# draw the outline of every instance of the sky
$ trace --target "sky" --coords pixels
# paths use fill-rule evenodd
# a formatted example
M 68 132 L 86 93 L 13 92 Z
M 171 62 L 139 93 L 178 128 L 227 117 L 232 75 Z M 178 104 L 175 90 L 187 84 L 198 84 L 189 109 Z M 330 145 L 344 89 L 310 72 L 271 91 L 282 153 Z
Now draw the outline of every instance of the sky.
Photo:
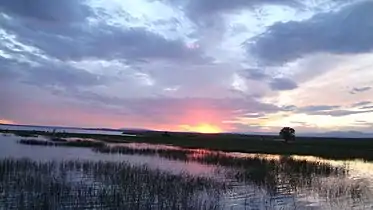
M 220 132 L 277 132 L 281 127 L 290 126 L 301 132 L 319 132 L 341 130 L 369 131 L 373 128 L 373 1 L 369 0 L 159 0 L 67 0 L 60 1 L 39 0 L 0 0 L 0 123 L 64 126 L 126 128 L 142 128 L 177 131 Z

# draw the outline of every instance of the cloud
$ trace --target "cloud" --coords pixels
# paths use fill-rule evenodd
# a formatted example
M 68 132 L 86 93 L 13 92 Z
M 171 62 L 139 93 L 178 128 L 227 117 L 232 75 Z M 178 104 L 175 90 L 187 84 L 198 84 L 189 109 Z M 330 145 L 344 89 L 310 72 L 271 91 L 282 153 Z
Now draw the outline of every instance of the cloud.
M 44 66 L 37 68 L 30 68 L 30 72 L 25 73 L 24 79 L 22 79 L 22 82 L 38 86 L 46 86 L 44 87 L 53 86 L 58 86 L 68 88 L 83 86 L 87 87 L 88 86 L 102 85 L 106 83 L 104 78 L 90 73 L 84 70 L 80 69 L 76 69 L 66 65 L 60 64 L 58 65 Z
M 284 5 L 298 7 L 302 6 L 299 1 L 293 0 L 277 0 L 273 1 L 269 0 L 253 0 L 249 1 L 243 0 L 207 0 L 203 1 L 195 0 L 189 0 L 186 7 L 189 13 L 191 13 L 196 16 L 203 16 L 209 14 L 219 13 L 242 9 L 245 8 L 251 8 L 255 6 L 266 4 L 271 4 Z
M 364 110 L 368 109 L 370 109 L 368 110 L 373 109 L 373 105 L 369 106 L 365 106 L 358 108 Z
M 262 63 L 272 65 L 282 64 L 314 53 L 323 52 L 327 52 L 337 54 L 343 54 L 364 53 L 373 50 L 373 40 L 369 38 L 373 36 L 373 30 L 371 30 L 371 20 L 373 16 L 371 12 L 373 8 L 373 2 L 369 1 L 359 1 L 358 3 L 343 7 L 340 11 L 318 14 L 309 19 L 301 21 L 291 21 L 284 23 L 277 23 L 269 27 L 266 32 L 252 39 L 247 46 L 249 53 L 256 56 Z
M 336 109 L 334 110 L 323 110 L 313 111 L 303 112 L 301 113 L 305 113 L 308 115 L 313 115 L 326 116 L 339 117 L 353 115 L 358 114 L 369 113 L 373 113 L 373 110 L 350 110 L 340 109 Z
M 271 104 L 261 102 L 253 98 L 219 98 L 205 97 L 201 98 L 193 97 L 186 98 L 166 97 L 161 96 L 149 98 L 128 98 L 110 97 L 87 91 L 83 91 L 79 92 L 74 92 L 72 96 L 88 103 L 98 103 L 102 102 L 102 104 L 113 107 L 117 107 L 121 110 L 128 110 L 124 113 L 130 113 L 136 115 L 142 115 L 145 117 L 160 119 L 166 116 L 170 116 L 174 117 L 178 115 L 183 115 L 183 112 L 188 112 L 188 110 L 202 110 L 208 112 L 211 110 L 217 110 L 215 112 L 230 113 L 230 117 L 238 117 L 242 112 L 246 115 L 262 115 L 279 111 L 281 108 Z
M 265 117 L 265 114 L 261 113 L 263 114 L 255 113 L 248 113 L 250 114 L 245 114 L 244 117 L 247 118 L 255 118 L 253 119 Z
M 83 123 L 88 126 L 107 126 L 126 127 L 141 127 L 145 126 L 155 128 L 160 126 L 164 126 L 170 129 L 178 129 L 178 125 L 196 125 L 201 123 L 205 123 L 215 125 L 225 129 L 229 129 L 231 125 L 223 123 L 223 121 L 234 119 L 242 115 L 236 111 L 238 110 L 249 115 L 256 113 L 260 115 L 277 112 L 279 108 L 273 105 L 260 102 L 253 99 L 231 98 L 220 99 L 208 98 L 165 98 L 161 97 L 145 98 L 129 98 L 111 97 L 93 92 L 76 90 L 75 92 L 67 91 L 52 93 L 48 90 L 36 86 L 20 85 L 17 88 L 10 91 L 0 91 L 0 97 L 6 100 L 2 102 L 0 108 L 0 114 L 3 118 L 26 123 L 55 125 L 68 123 L 76 125 Z M 33 93 L 33 97 L 29 97 L 21 93 L 27 90 Z M 66 116 L 60 116 L 63 111 Z M 89 121 L 93 119 L 97 121 Z
M 352 110 L 333 110 L 331 111 L 327 111 L 315 113 L 315 115 L 327 115 L 337 117 L 350 115 L 366 113 L 372 113 L 373 111 L 373 110 L 360 111 Z
M 0 3 L 0 99 L 0 118 L 20 123 L 107 127 L 135 127 L 169 129 L 175 130 L 182 124 L 191 127 L 203 123 L 210 124 L 230 131 L 275 129 L 291 121 L 309 128 L 321 119 L 325 119 L 325 126 L 343 119 L 345 124 L 351 122 L 350 118 L 359 117 L 369 122 L 370 103 L 368 105 L 371 73 L 367 70 L 371 64 L 369 33 L 365 32 L 370 13 L 363 9 L 371 7 L 369 3 L 358 3 L 348 6 L 337 6 L 347 1 L 320 0 L 314 3 L 296 0 L 232 1 L 218 0 L 214 1 L 146 0 L 131 1 L 71 0 L 55 2 L 45 0 L 25 1 Z M 360 78 L 346 79 L 346 75 L 357 70 Z M 349 87 L 356 87 L 350 91 L 361 94 L 349 94 Z M 351 55 L 367 51 L 367 55 Z M 350 12 L 342 23 L 341 17 Z M 354 24 L 361 20 L 362 24 Z
M 346 109 L 338 105 L 310 105 L 312 106 L 296 107 L 289 111 L 293 111 L 294 113 L 298 113 L 310 115 L 329 116 L 337 117 L 346 116 L 357 114 L 368 113 L 372 113 L 373 111 L 372 106 L 368 107 L 360 107 L 359 110 L 352 110 Z M 353 108 L 356 107 L 366 104 L 367 104 L 367 101 L 362 101 L 364 102 L 360 102 L 353 105 Z
M 275 78 L 270 82 L 270 86 L 272 90 L 276 90 L 280 91 L 287 90 L 292 90 L 298 88 L 298 86 L 295 81 L 291 80 L 287 78 Z
M 264 71 L 265 70 L 257 69 L 244 69 L 246 70 L 242 71 L 241 75 L 246 78 L 248 79 L 255 80 L 264 80 L 269 78 L 269 74 L 268 76 Z
M 351 90 L 350 89 L 350 94 L 355 94 L 368 91 L 372 89 L 372 87 L 368 86 L 364 87 L 356 88 L 358 87 L 356 87 Z
M 282 111 L 287 111 L 285 112 L 292 111 L 296 111 L 294 110 L 299 109 L 294 105 L 287 105 L 282 107 Z
M 4 82 L 16 84 L 18 82 L 45 88 L 65 88 L 88 87 L 103 85 L 108 82 L 108 77 L 97 75 L 89 72 L 84 69 L 76 68 L 58 60 L 53 60 L 25 52 L 23 54 L 24 62 L 19 62 L 16 58 L 6 59 L 0 59 L 2 69 L 0 73 L 1 78 Z
M 373 103 L 370 101 L 360 101 L 362 102 L 358 102 L 351 105 L 351 107 L 358 107 L 368 105 Z
M 1 1 L 0 8 L 7 13 L 21 17 L 26 18 L 35 19 L 43 21 L 49 21 L 57 23 L 65 22 L 73 22 L 82 20 L 86 18 L 90 15 L 90 10 L 88 6 L 83 4 L 84 0 L 67 0 L 55 2 L 52 2 L 48 0 L 35 0 L 31 1 L 25 0 L 21 0 L 17 1 Z
M 307 106 L 298 108 L 297 111 L 303 113 L 303 112 L 308 113 L 312 113 L 317 112 L 317 113 L 321 111 L 329 111 L 334 110 L 340 108 L 340 106 L 321 105 L 316 105 L 311 106 Z
M 356 120 L 355 123 L 355 125 L 360 126 L 368 127 L 369 128 L 373 127 L 373 122 L 370 122 L 362 120 Z M 368 130 L 369 133 L 371 130 Z
M 0 71 L 0 81 L 4 82 L 10 79 L 17 77 L 18 74 L 16 70 L 15 72 L 12 67 L 15 66 L 8 60 L 0 57 L 0 66 L 3 68 Z
M 95 13 L 86 11 L 82 9 L 88 7 L 81 1 L 68 1 L 64 3 L 59 3 L 55 5 L 48 3 L 45 6 L 42 4 L 43 0 L 38 0 L 29 10 L 25 11 L 19 3 L 8 3 L 3 6 L 3 11 L 8 12 L 8 17 L 0 16 L 0 22 L 7 36 L 16 36 L 18 41 L 23 44 L 34 47 L 40 50 L 39 54 L 44 54 L 62 60 L 78 60 L 90 58 L 123 59 L 134 61 L 145 61 L 151 59 L 175 59 L 180 61 L 189 60 L 193 60 L 196 62 L 202 62 L 209 59 L 204 56 L 200 50 L 189 48 L 183 40 L 179 39 L 172 40 L 151 31 L 147 27 L 127 26 L 118 26 L 101 23 L 96 24 L 90 23 L 89 18 L 97 21 L 100 17 Z M 75 14 L 76 17 L 71 20 L 67 18 L 71 14 Z M 45 12 L 47 7 L 53 7 L 51 11 Z M 66 15 L 66 20 L 59 20 L 64 18 Z M 78 16 L 84 16 L 84 18 L 78 18 Z

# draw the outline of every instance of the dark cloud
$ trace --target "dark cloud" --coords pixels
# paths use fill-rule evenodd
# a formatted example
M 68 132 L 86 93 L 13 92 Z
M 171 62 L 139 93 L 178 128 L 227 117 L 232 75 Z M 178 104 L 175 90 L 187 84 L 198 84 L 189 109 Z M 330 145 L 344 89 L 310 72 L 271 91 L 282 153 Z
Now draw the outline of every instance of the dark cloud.
M 0 80 L 2 80 L 15 83 L 20 82 L 39 87 L 54 87 L 65 88 L 84 87 L 101 85 L 105 84 L 109 79 L 105 76 L 98 76 L 83 69 L 75 68 L 62 62 L 54 60 L 51 60 L 34 55 L 31 53 L 25 52 L 22 54 L 24 61 L 22 62 L 16 58 L 22 55 L 15 54 L 10 59 L 0 58 L 1 71 L 0 72 Z
M 18 77 L 19 73 L 18 72 L 14 70 L 14 63 L 13 63 L 7 59 L 0 57 L 0 69 L 1 67 L 0 74 L 0 81 L 3 82 L 7 80 L 11 80 L 17 77 Z
M 137 27 L 120 27 L 100 24 L 96 26 L 90 25 L 87 21 L 78 23 L 48 22 L 38 19 L 23 18 L 16 16 L 12 13 L 8 12 L 9 15 L 15 17 L 10 21 L 4 17 L 0 17 L 0 25 L 8 34 L 15 35 L 21 43 L 38 48 L 45 54 L 52 57 L 63 60 L 80 60 L 86 58 L 125 59 L 133 61 L 138 61 L 150 59 L 174 59 L 179 61 L 190 60 L 201 62 L 206 59 L 198 49 L 190 49 L 180 40 L 168 40 L 164 37 L 158 34 L 149 31 L 145 28 Z M 44 5 L 35 5 L 32 7 L 40 7 L 39 10 L 33 8 L 33 10 L 38 10 L 27 15 L 36 15 L 40 11 L 45 10 Z M 64 15 L 68 16 L 71 12 L 62 6 L 61 12 L 65 12 Z M 18 4 L 10 4 L 14 7 L 9 6 L 2 10 L 6 13 L 9 9 L 8 7 L 15 9 Z M 70 4 L 77 7 L 78 2 L 82 3 L 82 1 L 78 1 Z M 95 15 L 91 18 L 98 18 Z
M 21 42 L 38 48 L 48 55 L 63 60 L 78 60 L 91 58 L 120 59 L 134 60 L 149 59 L 161 59 L 163 58 L 179 60 L 184 59 L 188 60 L 193 59 L 203 61 L 199 56 L 198 50 L 193 50 L 189 49 L 180 41 L 170 41 L 161 36 L 148 31 L 143 28 L 133 28 L 124 30 L 112 27 L 103 28 L 95 32 L 83 31 L 74 31 L 75 29 L 67 28 L 69 34 L 64 34 L 62 37 L 57 34 L 43 33 L 27 28 L 16 27 L 8 28 L 11 32 L 18 35 Z
M 266 32 L 254 38 L 248 45 L 248 51 L 258 57 L 262 63 L 273 65 L 280 64 L 310 54 L 318 52 L 328 52 L 338 54 L 363 53 L 373 50 L 373 32 L 371 24 L 373 17 L 373 2 L 369 1 L 364 1 L 345 7 L 339 11 L 335 12 L 330 12 L 316 15 L 310 19 L 299 22 L 293 21 L 282 23 L 278 23 L 270 26 Z
M 267 79 L 270 77 L 263 71 L 265 70 L 257 69 L 247 69 L 243 71 L 242 70 L 241 75 L 244 77 L 248 79 L 250 79 L 258 81 Z
M 65 0 L 61 1 L 39 0 L 20 0 L 14 1 L 4 0 L 0 0 L 0 9 L 10 14 L 21 17 L 35 19 L 43 21 L 64 22 L 78 21 L 84 19 L 90 15 L 90 11 L 89 7 L 84 4 L 85 0 Z
M 45 86 L 43 87 L 51 86 L 55 86 L 68 88 L 79 87 L 83 87 L 101 85 L 106 83 L 105 79 L 94 74 L 90 73 L 85 70 L 73 68 L 68 66 L 60 65 L 56 65 L 54 66 L 46 66 L 34 68 L 30 68 L 25 74 L 22 82 L 38 86 Z
M 206 0 L 202 1 L 198 0 L 189 0 L 187 6 L 188 11 L 195 14 L 201 15 L 205 15 L 218 12 L 224 12 L 241 9 L 244 8 L 250 8 L 254 6 L 266 4 L 272 4 L 293 6 L 297 6 L 298 7 L 302 5 L 296 0 L 249 0 L 251 1 L 243 0 Z
M 202 0 L 204 1 L 198 0 L 158 0 L 160 1 L 168 3 L 175 5 L 182 6 L 186 11 L 192 18 L 192 19 L 196 18 L 207 17 L 208 15 L 212 15 L 218 13 L 222 13 L 231 12 L 237 10 L 247 9 L 251 9 L 257 6 L 269 4 L 272 5 L 284 5 L 299 8 L 305 7 L 303 6 L 302 1 L 296 0 Z
M 270 5 L 282 5 L 289 6 L 295 8 L 305 8 L 302 1 L 296 0 L 157 0 L 159 1 L 170 4 L 179 8 L 182 8 L 184 12 L 189 18 L 189 19 L 195 23 L 199 30 L 204 31 L 207 29 L 212 30 L 207 34 L 211 34 L 211 31 L 215 31 L 215 36 L 219 36 L 224 33 L 227 27 L 224 23 L 225 21 L 223 15 L 229 13 L 233 13 L 247 9 L 248 10 L 253 10 L 259 7 L 257 6 Z M 257 15 L 259 19 L 262 14 L 258 10 Z M 194 36 L 201 38 L 199 33 Z M 241 28 L 237 30 L 248 30 L 241 27 Z
M 356 88 L 358 87 L 353 88 L 350 92 L 350 94 L 355 94 L 368 91 L 372 89 L 372 87 L 368 86 L 364 87 Z
M 275 78 L 270 82 L 270 86 L 272 90 L 276 90 L 280 91 L 287 90 L 292 90 L 297 88 L 298 86 L 295 81 L 292 80 L 287 78 Z

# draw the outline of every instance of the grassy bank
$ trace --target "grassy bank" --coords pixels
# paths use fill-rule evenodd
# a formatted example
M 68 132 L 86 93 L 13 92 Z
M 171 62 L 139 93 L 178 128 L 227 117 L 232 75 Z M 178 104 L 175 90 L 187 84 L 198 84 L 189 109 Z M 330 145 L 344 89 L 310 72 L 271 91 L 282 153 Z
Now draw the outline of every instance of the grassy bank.
M 199 134 L 177 133 L 170 133 L 170 136 L 164 136 L 162 132 L 140 132 L 136 133 L 137 137 L 124 136 L 118 135 L 90 134 L 62 133 L 53 133 L 41 131 L 8 131 L 6 132 L 21 136 L 33 136 L 38 135 L 61 138 L 68 138 L 72 137 L 85 139 L 83 138 L 97 139 L 104 142 L 113 143 L 126 143 L 131 142 L 157 144 L 165 144 L 189 148 L 197 148 L 233 152 L 258 153 L 288 155 L 306 155 L 319 156 L 324 158 L 341 159 L 354 159 L 356 158 L 369 160 L 373 160 L 373 139 L 354 139 L 332 138 L 322 138 L 298 137 L 296 141 L 288 144 L 280 141 L 274 141 L 278 136 L 261 136 L 249 135 L 227 134 Z

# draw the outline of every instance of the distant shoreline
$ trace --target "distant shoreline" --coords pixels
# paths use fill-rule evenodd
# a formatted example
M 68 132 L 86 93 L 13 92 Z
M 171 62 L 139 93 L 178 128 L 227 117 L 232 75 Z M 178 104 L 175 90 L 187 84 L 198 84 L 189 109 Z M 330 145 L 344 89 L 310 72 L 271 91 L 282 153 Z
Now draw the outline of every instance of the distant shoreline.
M 165 131 L 148 129 L 136 128 L 105 128 L 83 127 L 56 126 L 36 125 L 14 124 L 6 124 L 0 123 L 0 131 L 2 126 L 24 127 L 35 128 L 54 129 L 58 130 L 59 129 L 69 129 L 93 131 L 126 132 L 132 133 L 143 132 L 164 132 L 184 134 L 202 134 L 197 132 L 177 131 Z M 342 132 L 338 133 L 338 130 L 333 132 L 319 133 L 298 133 L 297 136 L 299 138 L 326 138 L 330 139 L 330 138 L 343 140 L 348 139 L 362 140 L 369 139 L 367 140 L 373 139 L 373 133 L 366 133 L 354 131 L 350 131 Z M 278 136 L 277 133 L 272 133 L 250 132 L 223 132 L 215 134 L 232 135 L 239 135 L 260 136 Z M 351 136 L 351 134 L 355 134 L 355 136 Z M 341 137 L 346 136 L 348 137 Z
M 373 160 L 373 139 L 322 138 L 304 137 L 297 137 L 296 141 L 291 143 L 287 143 L 280 141 L 276 141 L 279 136 L 252 135 L 236 134 L 209 134 L 187 133 L 169 133 L 166 137 L 163 132 L 149 131 L 143 131 L 131 132 L 137 136 L 129 136 L 117 134 L 81 133 L 53 133 L 49 131 L 19 130 L 0 130 L 1 133 L 11 133 L 18 136 L 39 136 L 69 138 L 96 139 L 106 143 L 141 143 L 158 144 L 178 146 L 183 148 L 204 149 L 227 152 L 258 153 L 264 154 L 293 155 L 318 156 L 323 158 L 334 159 L 356 159 Z

